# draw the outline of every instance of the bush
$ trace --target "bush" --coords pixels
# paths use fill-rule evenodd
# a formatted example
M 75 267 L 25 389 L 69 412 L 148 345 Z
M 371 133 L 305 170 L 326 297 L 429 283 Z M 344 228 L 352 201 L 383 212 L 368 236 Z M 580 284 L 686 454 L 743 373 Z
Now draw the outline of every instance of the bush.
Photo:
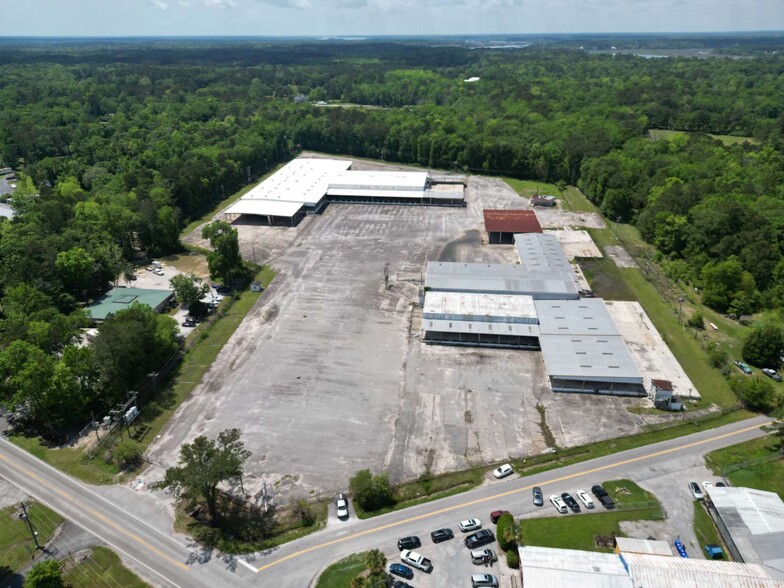
M 728 357 L 727 352 L 720 347 L 714 344 L 708 350 L 708 356 L 710 365 L 714 368 L 719 369 L 726 365 Z
M 141 465 L 143 455 L 141 445 L 135 441 L 127 440 L 119 444 L 114 448 L 112 453 L 113 459 L 121 469 L 132 469 Z
M 776 394 L 773 385 L 769 382 L 758 377 L 747 378 L 738 378 L 731 382 L 731 386 L 739 399 L 745 407 L 751 410 L 766 413 L 770 412 L 775 407 L 776 401 Z
M 496 532 L 500 548 L 505 551 L 516 550 L 517 545 L 516 536 L 515 521 L 511 514 L 504 514 L 498 519 Z
M 519 555 L 516 547 L 513 549 L 511 549 L 506 552 L 506 561 L 508 566 L 512 569 L 519 569 Z
M 776 369 L 779 365 L 781 351 L 784 346 L 784 331 L 779 322 L 769 316 L 754 327 L 745 340 L 742 351 L 744 361 L 756 366 Z
M 364 511 L 369 512 L 375 511 L 395 503 L 387 474 L 379 474 L 374 476 L 369 470 L 365 469 L 357 472 L 350 480 L 349 487 L 355 501 Z
M 692 316 L 687 320 L 686 325 L 689 327 L 699 330 L 704 330 L 704 318 L 701 312 L 697 311 L 692 314 Z

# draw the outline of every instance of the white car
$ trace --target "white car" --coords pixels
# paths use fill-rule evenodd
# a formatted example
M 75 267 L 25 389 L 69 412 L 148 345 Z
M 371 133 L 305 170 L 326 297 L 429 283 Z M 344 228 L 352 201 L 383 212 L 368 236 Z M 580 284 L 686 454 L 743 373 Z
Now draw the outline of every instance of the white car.
M 336 501 L 337 513 L 338 518 L 342 519 L 349 518 L 348 502 L 344 494 L 339 494 Z
M 513 472 L 512 466 L 509 464 L 503 464 L 495 469 L 493 473 L 494 477 L 500 479 L 508 476 L 512 474 Z
M 159 276 L 163 276 L 164 274 L 163 270 L 159 268 L 155 268 L 151 271 L 153 271 L 153 273 Z
M 477 530 L 482 528 L 481 522 L 477 519 L 471 519 L 462 521 L 459 523 L 459 527 L 462 532 L 468 532 Z
M 550 501 L 553 505 L 561 514 L 565 514 L 567 511 L 566 505 L 562 499 L 559 495 L 550 495 Z
M 591 509 L 595 508 L 595 504 L 591 497 L 583 490 L 576 490 L 576 494 L 579 500 L 582 502 L 586 509 Z
M 695 500 L 702 500 L 704 497 L 704 495 L 698 484 L 695 482 L 689 482 L 688 486 Z
M 711 482 L 707 481 L 703 481 L 702 485 L 705 491 L 705 492 L 709 492 L 713 487 L 713 485 Z

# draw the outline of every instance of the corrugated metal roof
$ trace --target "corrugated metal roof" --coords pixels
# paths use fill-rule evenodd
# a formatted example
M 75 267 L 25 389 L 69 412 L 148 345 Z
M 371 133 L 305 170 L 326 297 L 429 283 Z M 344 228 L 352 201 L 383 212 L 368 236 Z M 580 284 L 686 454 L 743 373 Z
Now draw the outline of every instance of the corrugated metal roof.
M 302 202 L 288 202 L 265 200 L 258 199 L 254 200 L 248 200 L 240 199 L 225 211 L 226 214 L 243 214 L 284 217 L 292 217 L 297 214 L 304 205 Z
M 642 385 L 643 379 L 632 358 L 622 338 L 617 336 L 552 335 L 541 334 L 540 344 L 547 372 L 551 378 L 593 381 L 638 383 Z
M 542 229 L 534 211 L 529 209 L 517 210 L 507 210 L 487 209 L 483 211 L 485 228 L 487 232 L 522 233 L 542 233 Z
M 576 284 L 567 275 L 550 272 L 533 272 L 518 264 L 492 264 L 470 263 L 428 262 L 426 269 L 425 286 L 426 290 L 487 293 L 496 294 L 521 294 L 530 295 L 534 298 L 561 299 L 578 299 Z
M 451 318 L 460 320 L 495 322 L 536 323 L 537 314 L 532 297 L 525 295 L 502 295 L 478 293 L 448 292 L 430 291 L 425 293 L 423 309 L 423 318 L 428 319 L 446 319 Z
M 614 554 L 530 546 L 518 547 L 523 580 L 523 585 L 527 588 L 575 588 L 631 588 L 632 584 L 627 572 L 618 556 Z
M 424 191 L 428 177 L 428 172 L 371 171 L 365 171 L 351 170 L 332 174 L 328 181 L 329 189 L 367 190 L 416 191 Z
M 619 335 L 616 327 L 606 308 L 604 300 L 597 298 L 585 298 L 576 300 L 536 300 L 534 304 L 540 325 L 540 330 L 543 334 L 562 335 Z
M 673 550 L 666 541 L 650 540 L 634 538 L 616 537 L 617 546 L 621 553 L 635 553 L 662 556 L 673 556 Z
M 538 325 L 533 324 L 498 322 L 466 321 L 456 320 L 422 319 L 422 331 L 493 335 L 539 337 Z
M 545 270 L 567 272 L 572 275 L 573 271 L 560 243 L 555 235 L 547 233 L 542 234 L 528 233 L 528 234 L 515 234 L 515 244 L 520 262 L 530 270 L 541 271 Z
M 353 162 L 346 160 L 298 158 L 290 162 L 242 196 L 241 200 L 264 200 L 294 202 L 310 205 L 318 204 L 326 193 L 328 185 L 328 178 L 339 172 L 347 170 Z

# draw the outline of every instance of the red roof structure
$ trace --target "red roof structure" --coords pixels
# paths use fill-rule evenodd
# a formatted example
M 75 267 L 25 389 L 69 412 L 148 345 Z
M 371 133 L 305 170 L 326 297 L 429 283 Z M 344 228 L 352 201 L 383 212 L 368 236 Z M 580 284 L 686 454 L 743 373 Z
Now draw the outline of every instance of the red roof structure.
M 543 231 L 533 210 L 486 210 L 483 211 L 484 217 L 485 228 L 488 233 L 542 233 Z

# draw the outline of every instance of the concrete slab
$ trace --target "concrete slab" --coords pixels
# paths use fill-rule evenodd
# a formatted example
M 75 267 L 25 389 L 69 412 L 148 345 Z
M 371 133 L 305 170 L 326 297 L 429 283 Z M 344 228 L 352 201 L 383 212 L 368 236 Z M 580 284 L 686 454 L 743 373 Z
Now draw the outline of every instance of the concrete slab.
M 619 268 L 636 268 L 638 265 L 628 252 L 621 246 L 605 246 L 605 252 L 614 262 Z
M 558 230 L 548 231 L 548 234 L 552 234 L 557 238 L 563 249 L 567 257 L 570 261 L 577 257 L 586 258 L 604 257 L 599 249 L 595 244 L 587 231 L 581 230 L 564 229 Z
M 700 399 L 699 393 L 638 302 L 606 301 L 606 307 L 627 345 L 636 365 L 643 375 L 646 390 L 650 389 L 651 379 L 662 379 L 671 381 L 678 397 Z

